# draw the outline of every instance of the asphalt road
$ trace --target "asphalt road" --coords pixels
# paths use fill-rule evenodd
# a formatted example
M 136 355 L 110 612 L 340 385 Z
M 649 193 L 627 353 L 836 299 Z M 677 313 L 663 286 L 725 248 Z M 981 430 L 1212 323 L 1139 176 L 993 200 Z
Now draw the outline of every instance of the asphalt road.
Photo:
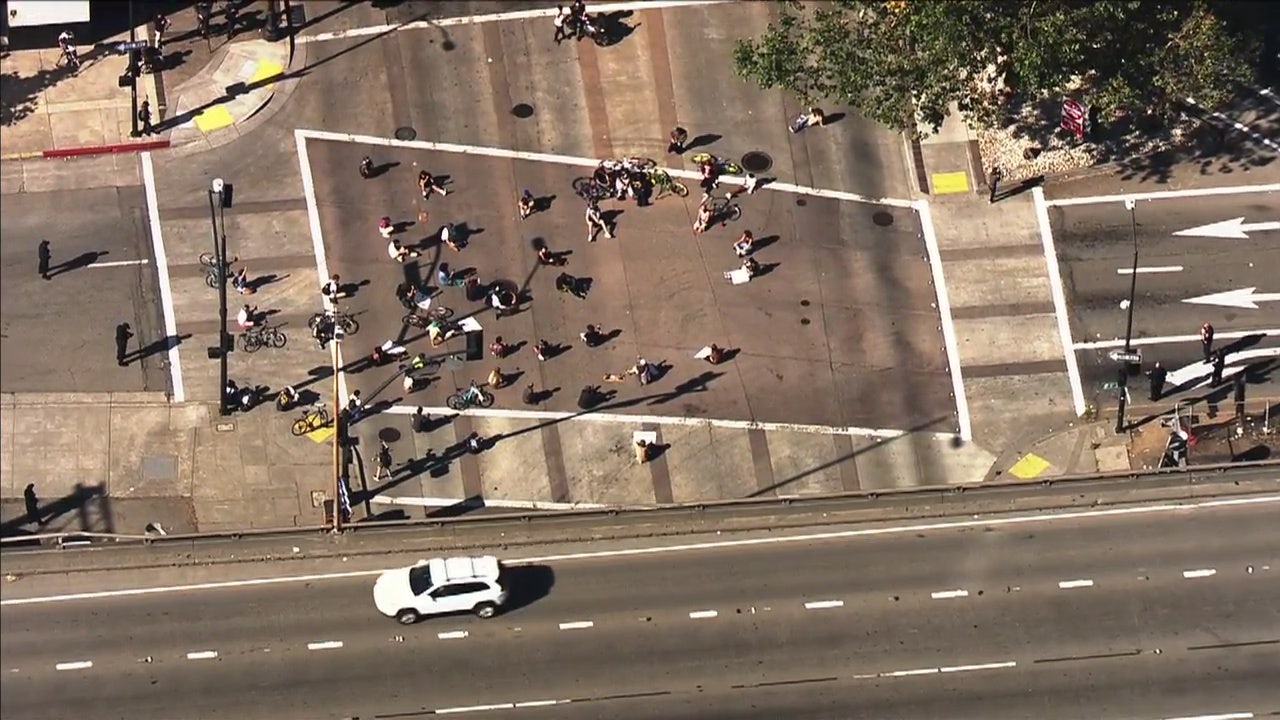
M 159 347 L 165 336 L 158 301 L 159 291 L 154 269 L 143 189 L 137 186 L 6 194 L 0 232 L 5 237 L 0 255 L 0 304 L 3 308 L 0 349 L 0 389 L 4 392 L 52 392 L 165 391 L 169 385 L 164 352 Z M 115 326 L 128 321 L 135 336 L 129 350 L 155 345 L 145 358 L 120 368 L 115 358 Z M 38 271 L 38 244 L 43 240 L 50 241 L 50 280 L 43 280 Z
M 517 568 L 512 608 L 498 619 L 443 618 L 405 629 L 375 614 L 367 577 L 5 607 L 0 641 L 4 665 L 0 709 L 7 718 L 231 717 L 244 718 L 416 717 L 451 708 L 499 707 L 467 713 L 471 717 L 797 717 L 1151 717 L 1280 711 L 1273 678 L 1280 656 L 1275 504 L 1259 504 L 1057 521 L 565 561 Z M 554 700 L 570 704 L 508 706 Z
M 1230 347 L 1229 364 L 1238 367 L 1252 366 L 1250 377 L 1268 397 L 1280 395 L 1275 365 L 1280 353 L 1280 302 L 1259 299 L 1249 308 L 1250 287 L 1259 295 L 1280 291 L 1275 269 L 1280 268 L 1280 228 L 1246 231 L 1246 237 L 1205 237 L 1219 230 L 1202 229 L 1195 236 L 1174 234 L 1241 217 L 1245 224 L 1280 220 L 1280 193 L 1245 194 L 1140 201 L 1136 206 L 1138 262 L 1132 336 L 1143 350 L 1145 368 L 1158 361 L 1170 370 L 1172 388 L 1199 381 L 1206 374 L 1196 369 L 1203 357 L 1197 334 L 1202 323 L 1209 322 L 1216 328 L 1216 347 Z M 1129 211 L 1119 202 L 1050 208 L 1050 215 L 1066 291 L 1073 335 L 1077 344 L 1124 340 L 1128 313 L 1120 304 L 1129 296 L 1133 263 L 1133 231 Z M 1114 347 L 1078 348 L 1085 383 L 1115 380 L 1116 364 L 1106 356 Z M 1240 290 L 1237 297 L 1207 297 Z

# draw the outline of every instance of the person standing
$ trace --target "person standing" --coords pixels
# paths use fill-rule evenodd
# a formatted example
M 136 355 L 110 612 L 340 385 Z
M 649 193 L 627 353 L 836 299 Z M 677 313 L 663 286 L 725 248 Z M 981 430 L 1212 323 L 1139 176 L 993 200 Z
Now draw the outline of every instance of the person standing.
M 380 447 L 376 457 L 376 468 L 374 478 L 375 482 L 380 482 L 384 479 L 388 481 L 392 479 L 391 467 L 393 460 L 389 446 L 385 441 L 380 441 Z
M 597 202 L 588 202 L 585 213 L 585 218 L 588 229 L 588 242 L 595 242 L 597 234 L 602 231 L 611 240 L 614 236 L 603 217 Z
M 533 406 L 537 404 L 537 394 L 534 388 L 534 384 L 531 383 L 527 385 L 522 394 L 522 400 L 525 405 Z
M 341 291 L 340 276 L 337 274 L 333 274 L 328 282 L 323 284 L 321 288 L 322 296 L 332 304 L 336 304 L 341 296 Z
M 1206 322 L 1202 326 L 1200 330 L 1200 338 L 1202 346 L 1202 354 L 1204 362 L 1209 363 L 1213 352 L 1214 328 L 1210 323 Z
M 600 345 L 604 342 L 605 336 L 600 331 L 597 325 L 593 324 L 588 324 L 583 332 L 579 333 L 580 338 L 587 347 L 596 347 Z
M 225 12 L 226 24 L 227 42 L 231 41 L 235 32 L 235 28 L 238 18 L 238 10 L 234 1 L 227 3 Z
M 127 365 L 128 345 L 130 339 L 134 337 L 128 322 L 117 324 L 115 337 L 117 361 L 119 366 L 123 367 Z
M 40 509 L 40 503 L 35 488 L 34 483 L 29 483 L 24 490 L 24 501 L 26 513 L 30 522 L 34 522 L 41 526 L 45 525 L 43 514 Z
M 1221 350 L 1213 353 L 1211 381 L 1211 386 L 1216 387 L 1221 384 L 1225 368 L 1225 353 Z
M 362 416 L 364 409 L 364 402 L 361 396 L 361 391 L 357 389 L 353 391 L 348 401 L 346 408 L 349 414 L 350 422 L 354 423 Z
M 41 277 L 45 280 L 51 280 L 50 271 L 51 257 L 50 242 L 47 240 L 42 240 L 38 246 L 38 270 Z
M 570 14 L 568 10 L 562 6 L 558 5 L 556 14 L 553 19 L 554 30 L 553 40 L 558 46 L 565 40 L 569 39 L 569 35 L 566 30 L 566 24 Z
M 140 132 L 145 135 L 152 135 L 155 131 L 152 122 L 152 114 L 150 109 L 149 100 L 143 100 L 137 113 L 137 117 L 140 124 Z
M 670 132 L 670 142 L 666 152 L 673 154 L 682 155 L 686 150 L 686 146 L 688 139 L 688 134 L 687 130 L 681 127 L 677 126 Z
M 164 13 L 157 13 L 153 21 L 153 29 L 155 33 L 155 47 L 157 51 L 162 51 L 163 39 L 164 34 L 170 26 L 170 21 Z
M 993 204 L 998 198 L 998 186 L 1003 177 L 1003 170 L 998 166 L 993 166 L 989 174 L 989 204 Z
M 635 453 L 638 464 L 645 464 L 650 458 L 650 445 L 647 440 L 642 439 L 635 441 Z
M 1159 401 L 1163 395 L 1164 388 L 1167 378 L 1167 370 L 1157 361 L 1154 366 L 1148 373 L 1150 384 L 1150 391 L 1149 396 L 1151 401 Z

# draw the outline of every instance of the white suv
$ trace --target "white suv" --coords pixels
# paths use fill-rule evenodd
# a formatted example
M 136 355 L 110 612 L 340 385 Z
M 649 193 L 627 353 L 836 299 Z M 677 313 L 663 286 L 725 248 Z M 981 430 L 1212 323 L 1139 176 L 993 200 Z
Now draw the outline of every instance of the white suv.
M 421 560 L 413 566 L 384 572 L 376 580 L 373 591 L 375 605 L 381 613 L 407 625 L 415 623 L 423 616 L 471 611 L 481 618 L 492 618 L 507 598 L 507 592 L 499 582 L 502 566 L 496 556 L 484 556 L 440 558 Z

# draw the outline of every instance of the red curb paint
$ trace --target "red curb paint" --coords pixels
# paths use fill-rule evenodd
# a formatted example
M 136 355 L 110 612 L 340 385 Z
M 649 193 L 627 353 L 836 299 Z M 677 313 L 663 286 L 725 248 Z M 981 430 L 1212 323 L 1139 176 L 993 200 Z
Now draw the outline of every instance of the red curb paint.
M 127 143 L 45 150 L 41 155 L 45 158 L 61 158 L 105 154 L 136 152 L 163 149 L 170 147 L 170 139 L 133 143 Z

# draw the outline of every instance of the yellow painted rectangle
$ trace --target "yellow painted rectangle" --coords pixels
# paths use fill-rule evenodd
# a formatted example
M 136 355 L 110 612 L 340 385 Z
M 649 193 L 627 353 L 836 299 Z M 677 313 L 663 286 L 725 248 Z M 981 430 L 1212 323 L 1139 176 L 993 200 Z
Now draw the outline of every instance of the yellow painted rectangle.
M 257 66 L 255 71 L 249 79 L 247 84 L 253 86 L 257 83 L 268 78 L 275 76 L 283 72 L 283 66 L 273 62 L 267 61 L 258 61 Z M 269 83 L 263 87 L 270 87 L 275 83 Z
M 306 434 L 307 437 L 318 444 L 322 444 L 328 441 L 336 432 L 332 423 L 312 431 Z
M 234 119 L 228 110 L 223 105 L 218 105 L 207 109 L 203 111 L 194 118 L 195 123 L 198 129 L 202 132 L 207 133 L 217 129 L 229 126 L 234 123 Z
M 1009 473 L 1020 479 L 1025 480 L 1033 479 L 1038 476 L 1050 467 L 1051 463 L 1043 458 L 1034 454 L 1028 454 L 1023 457 L 1009 469 Z
M 966 172 L 959 172 L 934 173 L 931 177 L 931 183 L 935 194 L 945 194 L 967 192 L 969 189 L 968 177 Z

